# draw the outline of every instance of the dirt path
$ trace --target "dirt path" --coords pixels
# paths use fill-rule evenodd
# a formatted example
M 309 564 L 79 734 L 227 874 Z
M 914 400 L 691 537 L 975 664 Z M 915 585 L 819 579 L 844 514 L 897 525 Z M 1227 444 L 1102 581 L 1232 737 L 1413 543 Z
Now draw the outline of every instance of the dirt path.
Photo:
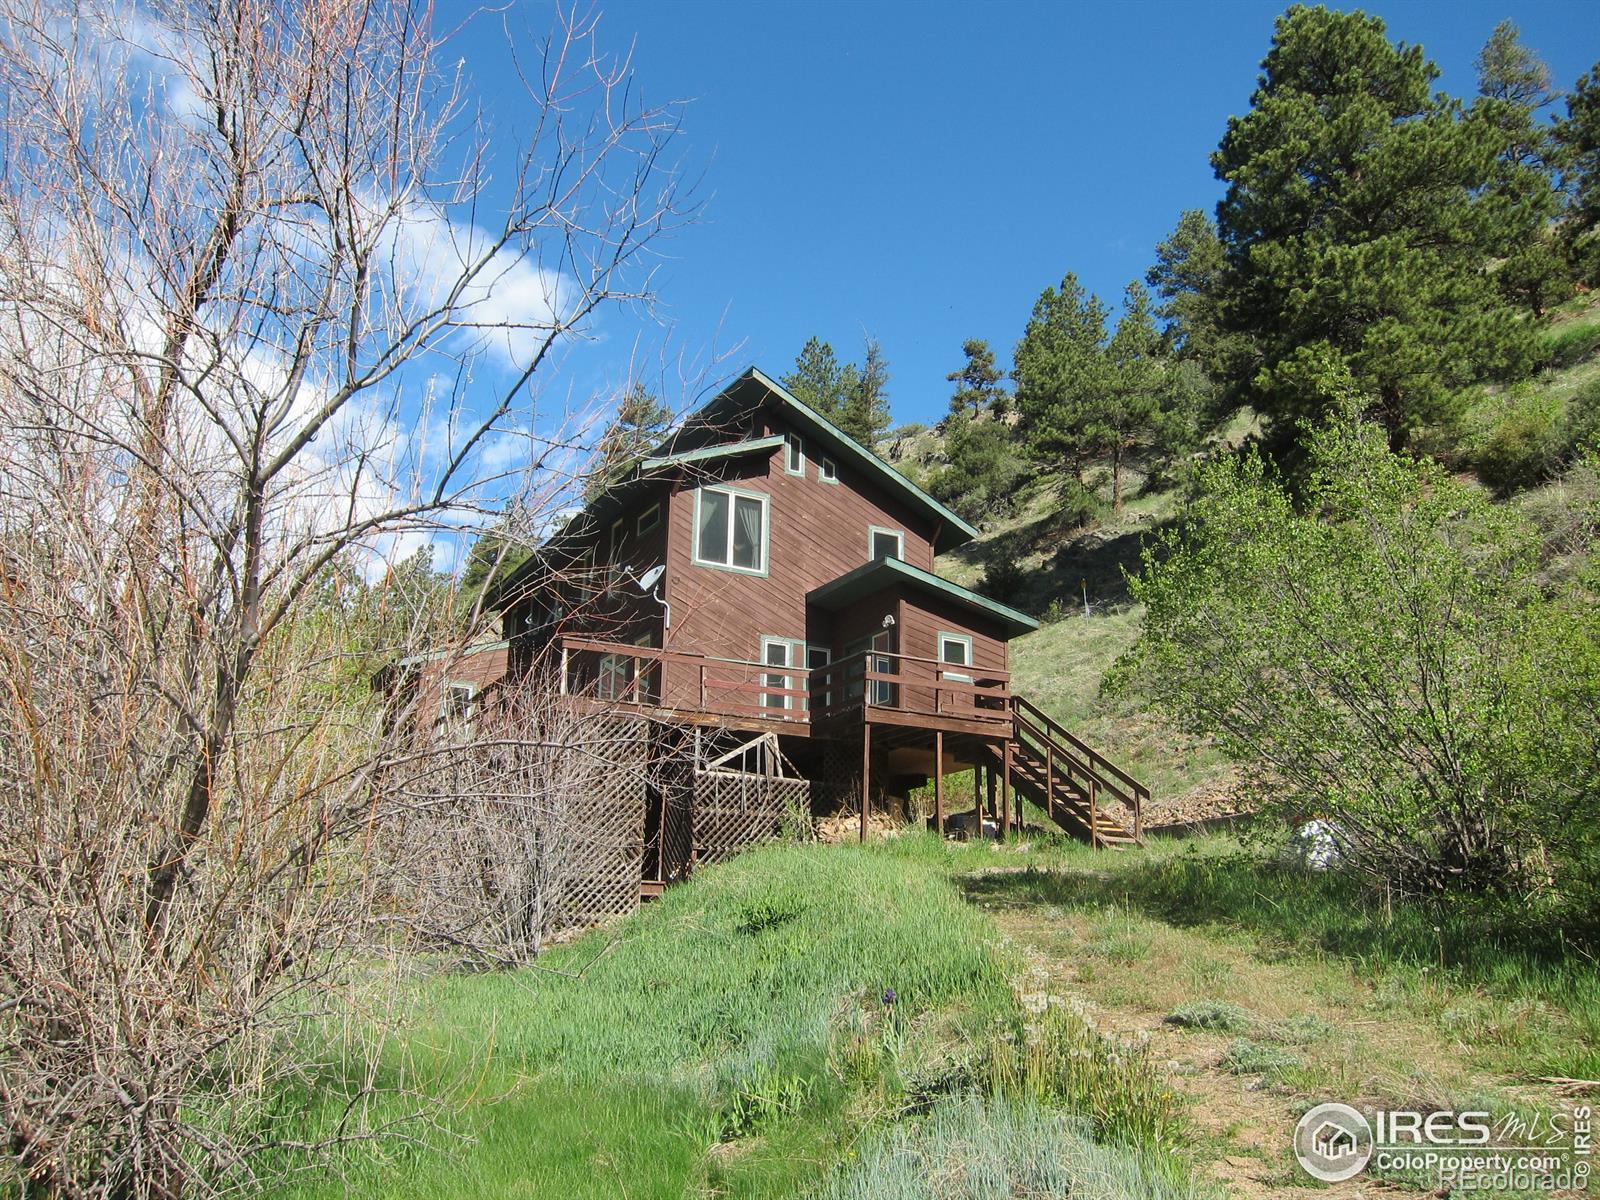
M 1340 964 L 1287 958 L 1269 962 L 1250 941 L 1177 928 L 1124 909 L 1064 907 L 999 899 L 992 889 L 974 890 L 973 901 L 988 910 L 1025 963 L 1023 988 L 1080 999 L 1101 1032 L 1127 1039 L 1147 1038 L 1152 1054 L 1178 1092 L 1187 1097 L 1190 1118 L 1201 1142 L 1195 1155 L 1203 1173 L 1232 1196 L 1373 1197 L 1420 1194 L 1364 1176 L 1340 1185 L 1318 1185 L 1303 1173 L 1292 1155 L 1291 1136 L 1297 1119 L 1311 1104 L 1332 1098 L 1354 1103 L 1448 1107 L 1451 1096 L 1497 1094 L 1513 1100 L 1520 1092 L 1508 1080 L 1462 1068 L 1462 1054 L 1404 1012 L 1384 1012 L 1379 995 Z M 1166 1020 L 1180 1007 L 1197 1002 L 1220 1006 L 1239 1019 L 1226 1031 L 1183 1028 Z M 1226 1056 L 1241 1046 L 1287 1059 L 1264 1071 L 1239 1070 Z

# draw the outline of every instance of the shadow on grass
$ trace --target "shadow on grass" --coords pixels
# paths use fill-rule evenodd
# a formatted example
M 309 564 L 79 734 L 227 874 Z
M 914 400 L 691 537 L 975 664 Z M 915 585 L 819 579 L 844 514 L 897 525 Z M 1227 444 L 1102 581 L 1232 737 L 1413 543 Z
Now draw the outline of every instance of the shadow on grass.
M 1243 852 L 1212 854 L 1186 852 L 1093 868 L 1023 871 L 970 877 L 959 881 L 967 899 L 983 907 L 1016 909 L 1046 906 L 1087 909 L 1114 907 L 1136 912 L 1177 927 L 1240 930 L 1260 940 L 1268 951 L 1286 957 L 1303 954 L 1334 956 L 1366 970 L 1379 970 L 1399 965 L 1441 972 L 1467 986 L 1600 999 L 1600 974 L 1593 969 L 1596 931 L 1591 923 L 1581 928 L 1542 909 L 1495 899 L 1452 897 L 1441 903 L 1376 895 L 1364 880 L 1336 872 L 1317 872 Z

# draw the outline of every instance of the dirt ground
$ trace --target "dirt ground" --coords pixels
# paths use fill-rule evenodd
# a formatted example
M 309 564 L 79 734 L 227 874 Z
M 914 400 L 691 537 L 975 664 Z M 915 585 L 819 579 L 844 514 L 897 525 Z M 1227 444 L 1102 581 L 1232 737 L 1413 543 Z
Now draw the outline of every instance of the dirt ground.
M 1464 1066 L 1462 1052 L 1403 1012 L 1386 1013 L 1372 1003 L 1368 985 L 1336 962 L 1268 961 L 1242 941 L 1180 929 L 1132 913 L 997 901 L 976 895 L 1024 962 L 1025 987 L 1079 1000 L 1102 1033 L 1127 1040 L 1147 1038 L 1152 1058 L 1183 1097 L 1199 1143 L 1194 1157 L 1204 1175 L 1234 1197 L 1370 1197 L 1427 1194 L 1364 1176 L 1335 1186 L 1317 1183 L 1303 1173 L 1292 1155 L 1291 1140 L 1296 1120 L 1312 1104 L 1333 1098 L 1359 1104 L 1449 1107 L 1450 1097 L 1495 1095 L 1510 1102 L 1538 1099 L 1512 1079 Z M 1223 1001 L 1246 1011 L 1255 1029 L 1313 1030 L 1309 1039 L 1292 1043 L 1301 1065 L 1285 1076 L 1230 1071 L 1224 1056 L 1241 1031 L 1219 1032 L 1182 1028 L 1166 1020 L 1181 1004 L 1203 999 Z

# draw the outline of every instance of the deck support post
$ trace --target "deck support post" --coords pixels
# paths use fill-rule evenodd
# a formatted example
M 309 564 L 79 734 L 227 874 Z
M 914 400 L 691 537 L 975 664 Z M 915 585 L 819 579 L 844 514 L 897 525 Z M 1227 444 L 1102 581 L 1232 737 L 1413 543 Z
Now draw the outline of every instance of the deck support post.
M 998 825 L 999 817 L 996 801 L 996 775 L 994 766 L 990 764 L 985 767 L 984 773 L 986 802 L 986 811 L 990 819 Z
M 982 793 L 981 789 L 983 768 L 975 753 L 973 772 L 973 808 L 974 823 L 972 837 L 982 839 L 983 810 Z
M 1002 814 L 1001 824 L 1002 839 L 1008 831 L 1011 818 L 1010 803 L 1012 757 L 1012 742 L 1008 738 L 1003 744 L 1003 760 L 1000 784 L 1000 802 Z
M 942 837 L 944 833 L 943 768 L 942 764 L 943 754 L 943 730 L 936 730 L 934 736 L 934 811 L 936 832 Z
M 871 732 L 870 722 L 863 722 L 862 788 L 859 835 L 859 840 L 864 843 L 867 837 L 870 803 Z

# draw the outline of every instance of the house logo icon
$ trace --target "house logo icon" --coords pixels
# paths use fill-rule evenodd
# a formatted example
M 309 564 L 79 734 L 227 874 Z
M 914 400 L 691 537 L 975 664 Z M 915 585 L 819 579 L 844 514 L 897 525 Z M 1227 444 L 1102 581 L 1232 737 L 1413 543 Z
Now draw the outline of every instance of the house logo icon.
M 1367 1119 L 1356 1108 L 1340 1103 L 1325 1103 L 1312 1108 L 1301 1117 L 1294 1132 L 1294 1147 L 1297 1159 L 1308 1174 L 1323 1182 L 1338 1182 L 1352 1178 L 1365 1168 L 1373 1152 L 1373 1134 Z

